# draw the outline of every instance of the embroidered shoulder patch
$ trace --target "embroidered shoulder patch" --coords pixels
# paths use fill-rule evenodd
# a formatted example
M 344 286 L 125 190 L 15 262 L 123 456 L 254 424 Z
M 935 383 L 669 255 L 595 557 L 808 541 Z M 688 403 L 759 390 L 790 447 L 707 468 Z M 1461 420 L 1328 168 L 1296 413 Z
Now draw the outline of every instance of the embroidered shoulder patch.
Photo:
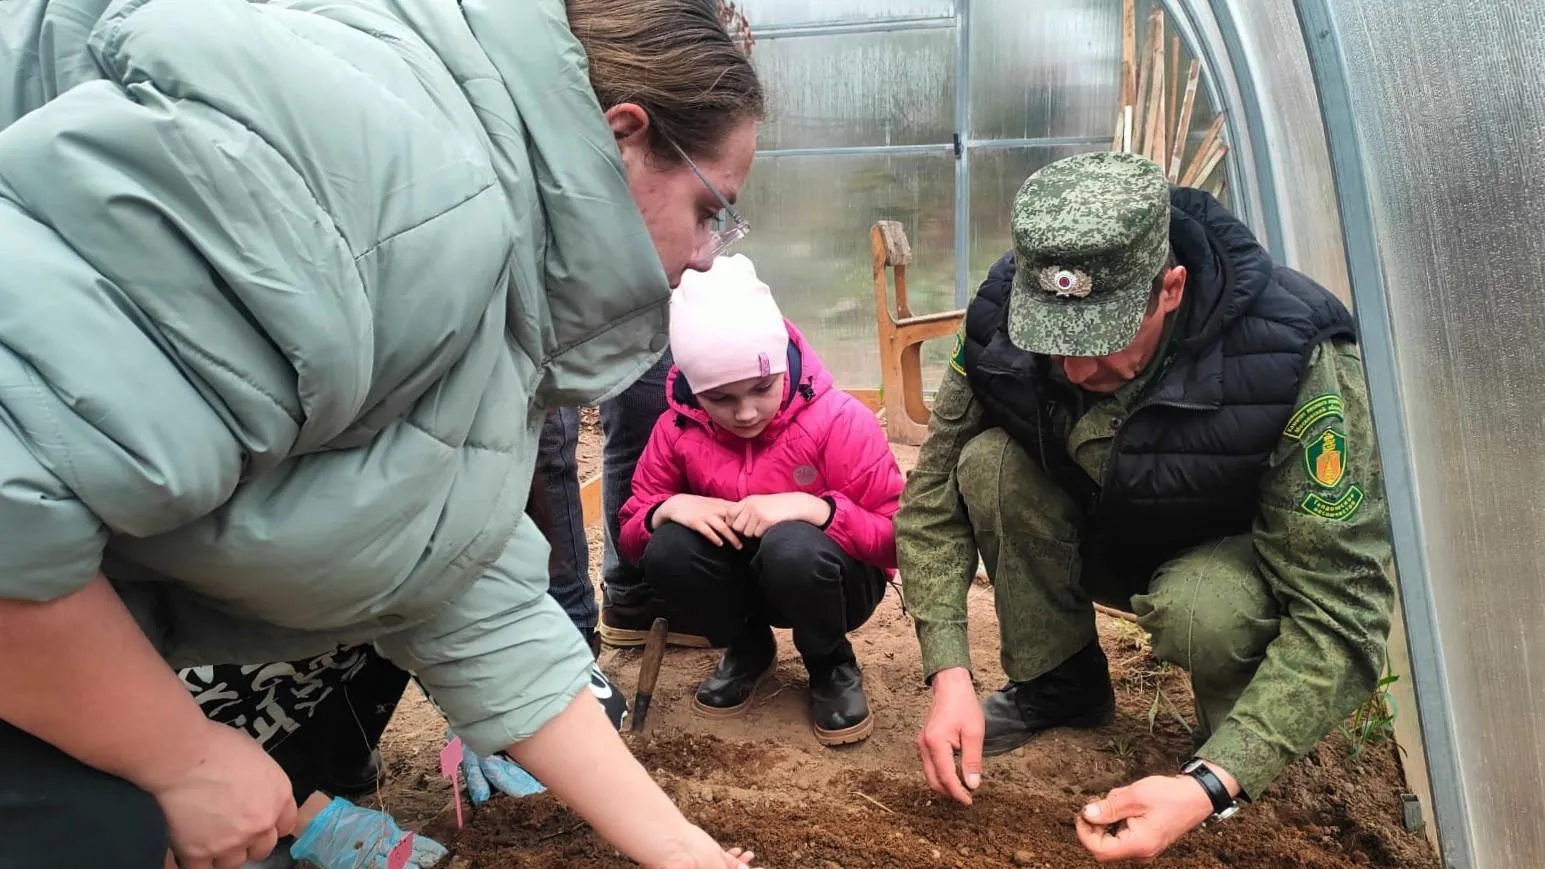
M 948 364 L 958 375 L 966 376 L 964 365 L 965 357 L 965 325 L 963 321 L 957 333 L 956 343 Z
M 1363 502 L 1364 494 L 1360 488 L 1354 485 L 1338 497 L 1333 498 L 1312 492 L 1306 495 L 1300 502 L 1300 509 L 1308 514 L 1335 521 L 1343 521 L 1353 516 Z
M 1326 393 L 1310 399 L 1297 409 L 1285 427 L 1284 436 L 1299 441 L 1315 423 L 1328 417 L 1344 418 L 1344 406 L 1340 394 Z
M 1326 488 L 1335 488 L 1342 480 L 1345 474 L 1346 439 L 1343 433 L 1334 428 L 1326 430 L 1320 438 L 1307 444 L 1304 449 L 1305 466 L 1308 474 L 1313 481 Z

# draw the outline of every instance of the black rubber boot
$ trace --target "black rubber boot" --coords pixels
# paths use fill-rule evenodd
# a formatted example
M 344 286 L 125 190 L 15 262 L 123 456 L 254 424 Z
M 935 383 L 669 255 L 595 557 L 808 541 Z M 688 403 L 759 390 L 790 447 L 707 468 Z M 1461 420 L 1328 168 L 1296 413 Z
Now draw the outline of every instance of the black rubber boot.
M 849 648 L 845 653 L 828 662 L 807 666 L 810 677 L 810 691 L 814 734 L 820 743 L 829 746 L 858 742 L 868 738 L 874 727 L 874 719 L 868 706 L 860 670 Z
M 729 717 L 741 714 L 749 707 L 757 687 L 766 675 L 771 672 L 776 656 L 776 644 L 770 627 L 749 627 L 724 653 L 715 671 L 701 683 L 696 693 L 693 706 L 696 711 L 708 717 Z
M 1090 728 L 1110 723 L 1114 719 L 1115 701 L 1106 658 L 1096 639 L 1048 673 L 1028 682 L 1011 682 L 983 702 L 985 720 L 984 755 L 991 756 L 1006 753 L 1023 745 L 1040 732 L 1057 727 Z

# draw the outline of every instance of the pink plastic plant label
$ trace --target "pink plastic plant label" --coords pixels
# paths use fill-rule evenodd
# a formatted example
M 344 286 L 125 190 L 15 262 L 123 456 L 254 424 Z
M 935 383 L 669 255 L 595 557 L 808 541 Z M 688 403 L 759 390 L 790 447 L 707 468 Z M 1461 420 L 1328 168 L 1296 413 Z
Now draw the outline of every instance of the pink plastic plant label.
M 440 766 L 442 776 L 454 779 L 458 773 L 464 752 L 463 743 L 458 736 L 449 742 L 440 750 Z
M 449 778 L 453 784 L 453 793 L 457 817 L 458 829 L 463 827 L 463 812 L 459 794 L 459 777 L 460 767 L 464 754 L 464 746 L 459 736 L 448 742 L 440 751 L 440 763 L 442 776 Z
M 388 852 L 386 864 L 387 869 L 406 869 L 413 852 L 414 834 L 409 832 Z

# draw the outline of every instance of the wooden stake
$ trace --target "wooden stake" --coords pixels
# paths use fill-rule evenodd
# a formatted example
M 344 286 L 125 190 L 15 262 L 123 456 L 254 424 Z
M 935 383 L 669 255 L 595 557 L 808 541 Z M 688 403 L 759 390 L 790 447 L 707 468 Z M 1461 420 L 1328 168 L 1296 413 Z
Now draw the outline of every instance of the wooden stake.
M 1168 100 L 1165 124 L 1167 130 L 1174 130 L 1176 121 L 1175 112 L 1178 105 L 1179 93 L 1179 75 L 1182 58 L 1179 34 L 1174 34 L 1171 39 L 1171 45 L 1168 86 L 1167 90 Z
M 1135 0 L 1123 0 L 1123 30 L 1121 82 L 1121 103 L 1123 107 L 1135 105 L 1137 97 L 1136 42 L 1136 33 Z
M 1147 121 L 1150 146 L 1147 156 L 1161 166 L 1166 162 L 1167 104 L 1166 79 L 1166 59 L 1164 51 L 1164 18 L 1162 9 L 1157 9 L 1155 19 L 1155 29 L 1152 35 L 1152 47 L 1154 76 Z
M 1137 85 L 1137 96 L 1134 102 L 1135 125 L 1133 142 L 1131 150 L 1144 155 L 1149 153 L 1148 147 L 1152 132 L 1146 128 L 1145 123 L 1149 114 L 1148 109 L 1154 74 L 1152 67 L 1152 52 L 1146 49 L 1151 48 L 1151 39 L 1153 15 L 1149 15 L 1149 38 L 1144 41 L 1144 50 L 1139 57 L 1139 73 Z M 1153 13 L 1162 15 L 1162 11 L 1156 8 Z
M 1226 116 L 1220 113 L 1214 119 L 1196 151 L 1196 157 L 1185 172 L 1179 186 L 1190 187 L 1197 178 L 1198 169 L 1218 139 Z
M 1207 180 L 1222 161 L 1228 150 L 1227 145 L 1220 140 L 1215 140 L 1211 152 L 1207 155 L 1205 160 L 1200 161 L 1200 170 L 1197 174 L 1191 186 L 1203 187 Z
M 1123 127 L 1124 133 L 1122 150 L 1129 152 L 1133 150 L 1133 132 L 1134 106 L 1128 105 L 1123 108 Z
M 1141 94 L 1142 154 L 1153 159 L 1162 108 L 1162 88 L 1165 74 L 1163 68 L 1163 49 L 1164 13 L 1162 8 L 1155 8 L 1149 18 L 1144 63 L 1147 85 Z
M 1123 136 L 1126 116 L 1125 107 L 1118 114 L 1116 125 L 1111 148 L 1112 151 L 1119 151 L 1123 150 Z
M 1096 611 L 1109 617 L 1129 622 L 1133 624 L 1138 624 L 1138 618 L 1133 614 L 1129 613 L 1095 602 L 1094 607 Z
M 1168 177 L 1172 183 L 1179 178 L 1181 165 L 1186 151 L 1194 105 L 1199 82 L 1200 63 L 1192 59 L 1189 68 L 1184 96 L 1182 100 L 1172 146 L 1172 154 L 1168 169 Z
M 1215 183 L 1204 188 L 1216 198 L 1221 201 L 1227 188 L 1227 176 L 1220 174 Z

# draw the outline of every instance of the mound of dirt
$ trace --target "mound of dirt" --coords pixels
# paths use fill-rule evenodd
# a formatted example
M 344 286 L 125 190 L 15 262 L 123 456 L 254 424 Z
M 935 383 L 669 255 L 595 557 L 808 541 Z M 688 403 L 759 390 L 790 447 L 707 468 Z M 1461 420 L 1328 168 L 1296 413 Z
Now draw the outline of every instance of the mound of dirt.
M 868 742 L 839 750 L 819 747 L 809 730 L 805 676 L 786 634 L 777 674 L 745 718 L 711 723 L 690 713 L 689 694 L 714 661 L 713 653 L 675 649 L 667 655 L 645 735 L 633 743 L 634 752 L 692 819 L 722 842 L 753 848 L 767 869 L 962 867 L 1071 867 L 1096 865 L 1076 842 L 1072 819 L 1087 798 L 1149 774 L 1168 773 L 1189 752 L 1190 736 L 1177 719 L 1191 713 L 1183 674 L 1156 666 L 1127 624 L 1101 617 L 1101 631 L 1118 684 L 1119 719 L 1095 731 L 1054 731 L 1009 756 L 987 760 L 986 779 L 971 808 L 934 796 L 924 784 L 912 741 L 928 708 L 907 623 L 893 599 L 854 637 L 880 726 Z M 1400 823 L 1401 778 L 1392 746 L 1373 747 L 1352 762 L 1344 738 L 1335 735 L 1293 768 L 1257 802 L 1226 823 L 1192 833 L 1155 864 L 1193 869 L 1348 869 L 1367 866 L 1436 869 L 1439 864 L 1421 833 L 1405 832 Z M 421 700 L 406 704 L 385 745 L 393 786 L 383 795 L 400 820 L 451 846 L 459 869 L 554 869 L 581 866 L 614 869 L 633 866 L 548 794 L 521 800 L 498 798 L 468 814 L 465 830 L 456 831 L 449 790 L 432 767 L 442 726 L 436 717 L 403 743 L 412 715 L 434 713 Z M 972 590 L 974 651 L 987 686 L 997 679 L 990 589 Z M 637 653 L 611 651 L 602 663 L 630 693 L 637 669 Z M 1150 731 L 1148 715 L 1161 688 L 1164 694 Z

